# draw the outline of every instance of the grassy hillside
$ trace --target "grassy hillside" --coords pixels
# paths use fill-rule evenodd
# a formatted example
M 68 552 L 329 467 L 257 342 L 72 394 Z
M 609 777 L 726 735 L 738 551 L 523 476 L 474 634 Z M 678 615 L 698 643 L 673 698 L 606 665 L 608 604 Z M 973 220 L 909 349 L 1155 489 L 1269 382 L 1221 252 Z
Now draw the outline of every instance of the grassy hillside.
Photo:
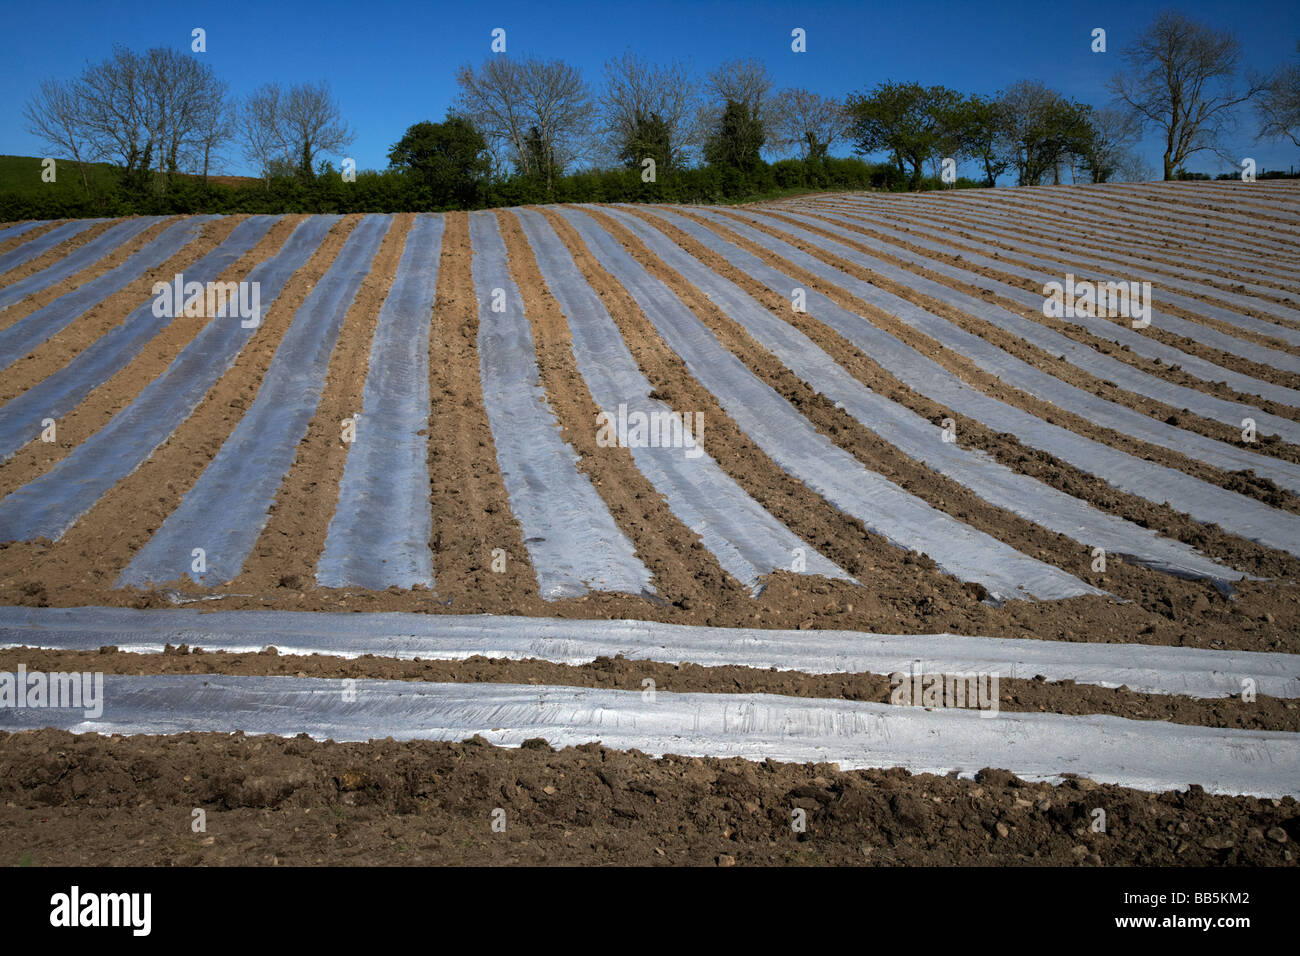
M 56 160 L 55 182 L 45 182 L 42 178 L 44 160 L 39 157 L 0 155 L 0 193 L 13 194 L 28 199 L 44 198 L 52 195 L 74 201 L 80 200 L 85 195 L 80 171 L 72 160 Z M 92 192 L 104 193 L 113 189 L 120 181 L 120 173 L 117 167 L 107 163 L 87 163 L 86 177 Z

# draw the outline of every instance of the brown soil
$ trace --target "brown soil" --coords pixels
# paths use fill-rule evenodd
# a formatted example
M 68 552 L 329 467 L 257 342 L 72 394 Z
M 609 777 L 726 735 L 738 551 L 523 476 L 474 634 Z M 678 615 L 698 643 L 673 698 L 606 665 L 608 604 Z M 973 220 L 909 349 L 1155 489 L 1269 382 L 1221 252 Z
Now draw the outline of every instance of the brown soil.
M 578 469 L 587 475 L 616 522 L 633 543 L 638 557 L 652 573 L 652 589 L 658 594 L 674 595 L 695 601 L 711 600 L 715 592 L 726 592 L 729 600 L 736 601 L 736 582 L 731 581 L 713 556 L 697 544 L 699 538 L 672 513 L 653 485 L 638 469 L 628 448 L 599 446 L 596 441 L 596 422 L 599 409 L 577 367 L 567 319 L 540 272 L 519 221 L 509 213 L 496 214 L 508 252 L 508 258 L 532 331 L 541 381 L 561 428 L 561 434 L 579 455 Z
M 1142 333 L 1173 347 L 1211 362 L 1224 368 L 1290 388 L 1296 388 L 1300 377 L 1213 348 L 1163 330 L 1154 323 Z M 1021 288 L 1038 294 L 1042 288 L 1029 279 L 1012 275 L 984 266 L 976 266 L 964 260 L 961 254 L 963 250 L 983 254 L 985 249 L 961 245 L 954 242 L 952 253 L 942 254 L 905 243 L 910 250 Z M 866 233 L 871 233 L 870 224 L 848 224 L 835 222 L 835 225 Z M 903 231 L 913 231 L 906 221 L 890 220 L 891 227 Z M 827 233 L 827 237 L 840 241 L 852 241 L 836 234 Z M 1013 255 L 1000 256 L 1010 262 L 1014 261 Z M 863 246 L 864 251 L 871 252 L 870 247 Z M 934 237 L 920 236 L 928 241 Z
M 37 238 L 51 231 L 67 220 L 56 220 L 37 225 L 21 234 L 6 239 L 0 235 L 0 254 L 8 253 L 32 239 Z
M 1126 244 L 1121 253 L 1139 259 L 1156 271 L 1184 269 L 1193 264 L 1197 272 L 1196 281 L 1228 291 L 1238 291 L 1241 280 L 1248 277 L 1252 283 L 1268 286 L 1276 292 L 1266 297 L 1281 304 L 1294 304 L 1293 295 L 1282 279 L 1266 274 L 1244 274 L 1212 260 L 1202 262 L 1199 258 L 1164 247 L 1152 250 Z M 1057 252 L 1066 253 L 1073 248 L 1059 236 L 1062 225 L 1061 218 L 1049 218 L 1004 208 L 985 202 L 978 207 L 974 205 L 947 210 L 944 214 L 973 228 L 988 225 L 994 228 L 1021 232 Z M 1104 250 L 1105 246 L 1114 244 L 1114 235 L 1098 235 L 1096 223 L 1087 228 L 1072 221 L 1070 231 L 1089 243 L 1086 256 L 1105 261 L 1112 259 Z M 986 220 L 976 218 L 979 213 L 999 218 Z M 1128 264 L 1118 264 L 1115 268 L 1128 268 Z M 1284 321 L 1270 317 L 1268 321 Z
M 331 360 L 320 402 L 271 507 L 269 519 L 240 573 L 230 584 L 233 591 L 266 590 L 279 587 L 282 581 L 312 582 L 329 527 L 328 516 L 334 513 L 349 445 L 342 441 L 342 421 L 360 412 L 370 349 L 379 312 L 391 288 L 414 214 L 396 215 L 346 315 Z
M 956 214 L 946 214 L 939 218 L 933 213 L 919 211 L 909 218 L 921 228 L 939 229 L 949 238 L 956 237 L 973 249 L 980 248 L 1002 260 L 1030 268 L 1054 270 L 1028 262 L 1028 258 L 1044 258 L 1061 264 L 1069 271 L 1086 278 L 1100 271 L 1123 272 L 1132 268 L 1124 265 L 1100 266 L 1081 264 L 1074 257 L 1078 254 L 1072 246 L 1056 241 L 1042 241 L 1031 235 L 1025 235 L 1026 239 L 1046 247 L 1057 246 L 1053 254 L 1013 248 L 1010 239 L 987 232 L 983 224 Z M 1295 353 L 1296 348 L 1281 340 L 1202 314 L 1183 306 L 1161 301 L 1158 306 L 1162 311 L 1278 351 Z M 1226 308 L 1240 309 L 1210 295 L 1183 290 L 1174 290 L 1189 298 Z M 1253 309 L 1242 309 L 1242 314 L 1280 325 L 1296 325 Z M 1013 229 L 998 225 L 988 227 L 1001 232 L 1026 233 L 1025 228 Z M 1160 284 L 1158 277 L 1151 276 L 1159 300 Z M 1086 253 L 1087 258 L 1099 258 L 1104 262 L 1106 257 Z
M 337 224 L 308 263 L 294 275 L 241 352 L 232 368 L 224 374 L 187 420 L 135 472 L 117 484 L 52 547 L 42 541 L 4 544 L 1 560 L 7 568 L 22 567 L 27 580 L 49 581 L 51 587 L 65 594 L 68 588 L 95 588 L 127 598 L 129 593 L 109 590 L 132 557 L 175 508 L 240 419 L 247 408 L 296 309 L 333 260 L 356 220 L 350 217 Z M 132 397 L 142 385 L 137 382 L 122 382 Z
M 171 217 L 150 226 L 111 253 L 52 287 L 27 297 L 0 313 L 0 328 L 7 328 L 33 312 L 37 311 L 56 299 L 116 268 L 143 248 L 178 221 L 178 217 Z M 153 281 L 144 285 L 140 279 L 127 286 L 143 286 L 146 297 Z M 104 311 L 105 305 L 102 301 L 92 308 L 92 312 Z M 222 220 L 213 220 L 208 223 L 208 228 L 217 224 Z M 139 305 L 143 298 L 136 298 L 134 305 Z
M 916 304 L 989 341 L 1010 354 L 1070 384 L 1153 417 L 1180 427 L 1263 455 L 1300 462 L 1300 449 L 1282 442 L 1259 442 L 1248 445 L 1241 441 L 1240 429 L 1196 415 L 1184 408 L 1178 408 L 1123 389 L 1112 382 L 1097 377 L 995 325 L 899 283 L 893 282 L 866 270 L 856 270 L 871 276 L 872 283 Z M 1117 345 L 1059 320 L 1047 318 L 1024 305 L 905 261 L 880 250 L 825 232 L 826 237 L 847 242 L 878 258 L 1063 333 L 1097 351 L 1114 356 Z M 1200 465 L 1166 449 L 1131 439 L 1136 447 L 1153 449 L 1160 461 L 1186 470 Z M 1277 497 L 1277 489 L 1260 488 L 1272 505 L 1294 509 L 1300 506 L 1300 499 L 1286 492 Z M 1208 480 L 1228 481 L 1219 470 L 1203 466 L 1190 472 Z M 1133 365 L 1148 373 L 1163 367 L 1130 353 Z M 1275 406 L 1283 417 L 1298 419 L 1300 411 L 1284 406 Z M 1262 409 L 1271 404 L 1255 398 L 1249 404 Z M 823 252 L 821 256 L 838 264 L 842 261 Z
M 203 590 L 186 581 L 155 590 L 113 590 L 117 575 L 186 493 L 246 411 L 295 312 L 340 251 L 358 217 L 347 216 L 288 284 L 245 349 L 185 423 L 133 474 L 119 483 L 58 542 L 0 543 L 0 605 L 172 607 L 169 589 L 220 596 L 196 607 L 519 614 L 736 626 L 830 628 L 1300 652 L 1300 562 L 1138 498 L 917 395 L 811 315 L 790 314 L 788 302 L 654 217 L 676 243 L 805 333 L 862 383 L 931 420 L 956 417 L 960 443 L 1108 511 L 1193 545 L 1224 563 L 1270 579 L 1242 584 L 1231 601 L 1206 584 L 1183 581 L 1110 559 L 1106 575 L 1091 573 L 1089 549 L 994 507 L 900 453 L 801 382 L 701 293 L 601 212 L 594 216 L 745 363 L 839 447 L 940 510 L 1109 590 L 1114 596 L 995 607 L 938 570 L 930 558 L 893 548 L 789 476 L 740 431 L 561 216 L 544 212 L 615 321 L 657 396 L 676 409 L 706 414 L 708 448 L 720 465 L 777 519 L 859 580 L 857 584 L 775 573 L 757 600 L 727 576 L 638 471 L 628 450 L 595 445 L 595 405 L 572 356 L 569 328 L 513 215 L 495 212 L 524 304 L 548 401 L 583 470 L 653 575 L 654 595 L 599 594 L 543 602 L 501 476 L 481 394 L 467 214 L 448 213 L 431 327 L 429 469 L 436 590 L 315 589 L 313 579 L 346 457 L 338 422 L 359 410 L 377 313 L 388 292 L 413 217 L 398 216 L 345 319 L 320 404 L 246 568 L 229 586 Z M 115 738 L 42 731 L 0 736 L 0 862 L 45 864 L 448 863 L 1221 864 L 1294 865 L 1300 821 L 1295 802 L 1138 792 L 1076 780 L 1053 788 L 987 770 L 977 782 L 892 771 L 841 772 L 835 767 L 648 756 L 587 746 L 556 752 L 538 741 L 514 751 L 476 741 L 350 744 L 216 734 Z M 220 673 L 523 683 L 637 689 L 648 676 L 664 691 L 753 692 L 885 702 L 886 675 L 826 675 L 604 659 L 576 667 L 531 660 L 412 661 L 194 652 L 180 647 L 158 654 L 0 650 L 0 667 L 143 674 Z M 1273 698 L 1205 700 L 1039 680 L 1001 680 L 1001 707 L 1009 711 L 1102 714 L 1213 727 L 1300 732 L 1300 702 Z M 1144 445 L 1008 388 L 894 318 L 731 235 L 727 237 L 946 365 L 977 387 L 1088 436 L 1297 512 L 1300 499 L 1255 479 L 1212 469 L 1173 451 Z M 59 421 L 59 444 L 32 443 L 0 467 L 0 496 L 39 476 L 97 430 L 165 368 L 201 326 L 173 321 L 132 363 Z M 1104 383 L 973 318 L 809 248 L 811 253 L 939 313 L 1054 375 L 1138 410 L 1220 439 L 1231 431 Z M 0 403 L 39 382 L 136 307 L 152 273 L 85 315 L 5 375 Z M 1063 326 L 1060 330 L 1150 372 L 1230 399 L 1235 394 Z M 17 313 L 6 309 L 1 326 L 118 263 L 171 223 L 163 223 Z M 288 216 L 221 278 L 238 279 L 280 247 L 299 219 Z M 208 224 L 199 240 L 155 272 L 168 274 L 214 247 L 239 219 L 230 217 Z M 208 810 L 206 834 L 189 829 L 194 807 Z M 507 812 L 507 832 L 493 833 L 490 815 L 499 806 Z M 807 811 L 807 833 L 791 832 L 792 809 Z M 1096 807 L 1107 812 L 1107 833 L 1089 830 Z M 506 573 L 491 571 L 493 548 L 507 551 Z M 1300 410 L 1240 399 L 1294 419 Z M 1296 449 L 1274 446 L 1263 451 L 1297 461 Z
M 799 275 L 851 311 L 863 316 L 985 393 L 1023 409 L 1050 423 L 1063 426 L 1075 433 L 1134 455 L 1181 471 L 1224 488 L 1253 496 L 1271 505 L 1300 511 L 1300 498 L 1278 488 L 1272 482 L 1222 470 L 1171 449 L 1134 438 L 1116 430 L 1096 425 L 1081 415 L 1013 387 L 980 368 L 958 350 L 945 348 L 936 340 L 916 330 L 884 310 L 872 306 L 833 285 L 800 270 L 787 268 L 788 272 Z M 788 241 L 830 265 L 888 291 L 899 292 L 904 288 L 834 255 L 764 224 L 760 230 Z M 1011 338 L 970 319 L 957 323 L 968 325 L 970 330 L 998 344 Z M 1088 377 L 1061 361 L 1061 378 L 1085 386 Z M 771 253 L 760 253 L 758 245 L 742 241 L 743 246 L 777 264 L 785 261 Z M 943 305 L 937 310 L 949 317 L 962 313 Z M 1014 345 L 1015 352 L 1028 354 L 1028 346 Z
M 1057 786 L 1027 783 L 1004 771 L 985 770 L 974 780 L 911 774 L 901 770 L 841 772 L 835 764 L 789 764 L 664 756 L 606 750 L 596 743 L 555 751 L 539 739 L 516 749 L 497 748 L 476 737 L 461 743 L 379 741 L 343 744 L 296 738 L 191 733 L 166 737 L 106 737 L 42 731 L 0 736 L 0 863 L 46 865 L 336 865 L 340 864 L 759 865 L 1166 865 L 1295 866 L 1300 817 L 1295 800 L 1210 796 L 1198 788 L 1156 795 L 1076 779 Z M 206 811 L 205 832 L 192 830 L 195 808 Z M 1097 809 L 1104 811 L 1105 833 L 1092 831 Z M 504 811 L 505 831 L 491 828 L 496 810 Z M 795 832 L 796 809 L 804 811 L 804 832 Z
M 107 220 L 84 230 L 70 239 L 65 240 L 33 259 L 8 271 L 0 273 L 0 282 L 7 286 L 19 282 L 61 260 L 117 224 L 117 220 Z M 12 244 L 13 249 L 31 239 L 39 237 L 61 224 L 53 223 L 49 229 L 38 228 L 31 231 Z M 7 252 L 10 244 L 0 245 L 0 253 Z
M 556 602 L 542 601 L 501 481 L 478 386 L 477 307 L 472 288 L 466 216 L 448 217 L 430 344 L 431 404 L 430 469 L 437 592 L 315 589 L 311 573 L 323 539 L 306 517 L 330 511 L 337 488 L 337 419 L 355 411 L 367 364 L 358 354 L 373 328 L 383 283 L 370 282 L 332 361 L 326 397 L 281 499 L 249 571 L 203 607 L 514 613 L 580 618 L 636 618 L 692 624 L 846 628 L 897 633 L 938 631 L 1081 641 L 1117 641 L 1260 650 L 1294 649 L 1300 641 L 1300 602 L 1290 581 L 1297 577 L 1296 561 L 1107 486 L 1094 478 L 959 417 L 962 445 L 989 451 L 1003 463 L 1270 580 L 1243 584 L 1235 601 L 1224 600 L 1210 587 L 1127 566 L 1112 557 L 1105 576 L 1091 574 L 1089 551 L 984 504 L 953 484 L 929 475 L 813 394 L 664 266 L 651 264 L 754 370 L 790 399 L 832 440 L 942 509 L 1109 589 L 1128 603 L 1102 598 L 993 607 L 937 570 L 929 559 L 888 546 L 793 480 L 750 443 L 663 343 L 623 289 L 598 266 L 563 220 L 551 219 L 609 309 L 658 394 L 678 409 L 706 412 L 711 449 L 736 480 L 798 534 L 858 578 L 860 586 L 777 573 L 756 601 L 725 575 L 658 499 L 621 449 L 599 449 L 591 442 L 595 408 L 575 371 L 562 314 L 549 296 L 509 213 L 499 216 L 534 333 L 543 381 L 584 469 L 655 575 L 656 596 L 598 594 Z M 310 263 L 293 278 L 248 347 L 186 423 L 135 473 L 110 491 L 61 541 L 0 544 L 0 602 L 13 605 L 171 607 L 162 592 L 111 589 L 120 571 L 176 504 L 243 414 L 293 313 L 340 248 L 354 219 L 342 222 Z M 31 444 L 0 470 L 0 491 L 7 492 L 45 471 L 74 444 L 70 435 L 92 434 L 164 367 L 198 329 L 179 321 L 59 424 L 64 445 Z M 865 383 L 935 421 L 948 411 L 921 399 L 808 315 L 789 319 Z M 286 221 L 224 277 L 236 278 L 279 246 L 293 225 Z M 716 258 L 683 240 L 684 246 L 774 308 L 781 305 Z M 492 548 L 508 551 L 507 573 L 490 571 Z M 827 286 L 823 289 L 852 309 L 856 301 Z

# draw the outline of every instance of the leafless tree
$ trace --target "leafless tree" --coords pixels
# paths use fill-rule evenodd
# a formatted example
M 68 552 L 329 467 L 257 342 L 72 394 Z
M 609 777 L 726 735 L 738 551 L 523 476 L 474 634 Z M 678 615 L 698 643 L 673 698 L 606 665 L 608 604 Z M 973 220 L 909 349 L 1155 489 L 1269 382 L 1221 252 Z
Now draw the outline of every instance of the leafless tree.
M 130 177 L 152 168 L 155 148 L 149 133 L 149 115 L 153 107 L 148 87 L 148 58 L 123 46 L 116 46 L 108 60 L 87 67 L 73 88 L 89 138 L 94 146 L 95 158 L 111 161 L 123 168 Z
M 494 54 L 478 70 L 466 64 L 457 73 L 459 89 L 457 112 L 473 121 L 488 141 L 495 168 L 500 169 L 509 161 L 521 174 L 543 176 L 549 190 L 557 173 L 584 155 L 584 140 L 593 112 L 592 99 L 579 70 L 561 60 L 544 60 L 532 57 L 516 59 Z
M 772 111 L 774 118 L 773 140 L 783 149 L 797 149 L 802 159 L 824 157 L 830 148 L 848 136 L 850 125 L 850 119 L 841 101 L 825 97 L 801 88 L 783 90 L 777 96 Z
M 87 66 L 80 77 L 68 84 L 45 82 L 25 110 L 31 130 L 51 144 L 70 151 L 80 166 L 85 160 L 107 160 L 122 168 L 130 180 L 143 184 L 151 180 L 158 190 L 165 190 L 170 174 L 199 166 L 205 140 L 215 147 L 223 130 L 212 131 L 209 121 L 209 104 L 224 97 L 225 84 L 218 80 L 210 67 L 188 55 L 164 48 L 153 48 L 141 54 L 119 45 L 105 61 Z M 88 187 L 83 168 L 83 186 Z
M 699 85 L 685 64 L 675 61 L 666 66 L 653 65 L 630 51 L 605 63 L 605 86 L 599 98 L 600 119 L 608 158 L 617 157 L 641 132 L 642 125 L 652 117 L 656 117 L 665 125 L 668 141 L 668 164 L 674 168 L 685 165 L 700 142 L 698 97 Z
M 228 87 L 223 83 L 218 86 L 211 88 L 199 103 L 197 146 L 198 162 L 205 185 L 208 179 L 213 163 L 225 159 L 223 147 L 234 137 L 236 116 L 235 103 L 229 96 Z
M 244 157 L 257 168 L 265 180 L 269 180 L 274 169 L 291 165 L 289 148 L 282 122 L 284 92 L 278 83 L 268 83 L 249 94 L 237 108 L 235 125 L 244 148 Z
M 1136 168 L 1131 158 L 1132 148 L 1140 137 L 1141 125 L 1130 111 L 1115 107 L 1105 107 L 1091 111 L 1089 119 L 1093 132 L 1090 151 L 1082 158 L 1094 182 L 1103 182 L 1124 174 L 1133 172 Z
M 457 82 L 460 88 L 457 103 L 457 111 L 469 118 L 483 134 L 488 143 L 495 172 L 501 172 L 512 160 L 523 173 L 529 172 L 525 138 L 529 129 L 521 86 L 519 62 L 504 55 L 491 56 L 478 70 L 468 64 L 457 70 Z
M 88 141 L 81 108 L 72 84 L 48 79 L 41 82 L 37 92 L 23 109 L 28 131 L 39 138 L 55 154 L 71 156 L 78 170 L 85 193 L 89 193 L 86 165 L 88 153 L 94 148 Z
M 226 84 L 216 78 L 211 68 L 189 55 L 170 49 L 149 50 L 146 67 L 146 127 L 153 142 L 157 143 L 156 168 L 163 177 L 182 170 L 203 169 L 205 153 L 209 153 L 222 131 L 220 125 L 213 129 L 213 103 L 224 101 Z
M 558 60 L 525 60 L 521 75 L 526 111 L 533 123 L 529 132 L 535 131 L 540 155 L 546 158 L 544 173 L 548 191 L 553 184 L 553 178 L 566 167 L 585 156 L 588 145 L 586 135 L 589 131 L 594 109 L 590 93 L 577 68 Z
M 1292 65 L 1280 69 L 1275 73 L 1261 81 L 1263 89 L 1256 105 L 1261 124 L 1260 138 L 1288 139 L 1294 144 L 1300 147 L 1300 65 Z M 1296 51 L 1300 54 L 1300 42 Z
M 277 83 L 265 84 L 247 96 L 238 112 L 237 124 L 247 158 L 259 167 L 264 178 L 295 169 L 310 173 L 320 153 L 339 153 L 353 141 L 354 134 L 343 120 L 341 110 L 326 83 L 294 84 L 286 88 Z
M 998 100 L 1000 125 L 999 136 L 1001 152 L 1017 171 L 1017 180 L 1020 185 L 1038 184 L 1038 177 L 1031 152 L 1038 131 L 1044 124 L 1044 117 L 1061 96 L 1038 81 L 1022 80 L 1012 84 L 1000 94 Z
M 292 85 L 282 100 L 282 130 L 291 155 L 304 171 L 312 170 L 319 153 L 339 153 L 354 141 L 355 135 L 343 120 L 342 112 L 326 82 Z
M 1206 149 L 1223 155 L 1220 145 L 1224 136 L 1233 128 L 1233 109 L 1260 92 L 1260 83 L 1253 79 L 1241 93 L 1233 90 L 1241 46 L 1233 36 L 1173 11 L 1161 12 L 1122 54 L 1129 69 L 1113 77 L 1110 87 L 1115 96 L 1146 125 L 1153 125 L 1160 131 L 1164 143 L 1163 160 L 1164 179 L 1170 180 L 1189 157 Z

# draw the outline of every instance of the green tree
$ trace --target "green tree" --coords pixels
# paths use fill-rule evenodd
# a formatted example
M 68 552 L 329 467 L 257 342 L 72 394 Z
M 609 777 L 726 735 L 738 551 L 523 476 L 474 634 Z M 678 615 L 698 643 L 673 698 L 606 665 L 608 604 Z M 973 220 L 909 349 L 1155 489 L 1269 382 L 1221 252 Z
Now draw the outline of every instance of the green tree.
M 656 112 L 637 114 L 632 118 L 632 127 L 628 132 L 619 152 L 619 161 L 629 168 L 640 168 L 645 158 L 652 158 L 656 165 L 656 172 L 668 172 L 671 168 L 673 152 L 671 129 L 668 123 Z
M 1018 172 L 1018 185 L 1038 185 L 1051 172 L 1054 182 L 1059 183 L 1062 164 L 1083 162 L 1094 149 L 1095 132 L 1090 121 L 1091 107 L 1073 102 L 1036 81 L 1020 81 L 1008 88 L 999 98 L 1002 138 L 1007 155 Z
M 490 163 L 485 139 L 469 119 L 452 115 L 442 123 L 424 122 L 414 124 L 388 152 L 389 163 L 393 168 L 405 171 L 430 208 L 460 207 L 468 208 L 476 204 L 489 171 Z
M 986 186 L 995 187 L 997 177 L 1009 168 L 1010 162 L 1003 152 L 1000 135 L 1002 123 L 1000 103 L 996 100 L 973 94 L 940 111 L 940 115 L 944 144 L 957 157 L 978 162 L 984 169 Z
M 919 188 L 923 173 L 923 165 L 951 142 L 951 130 L 946 121 L 961 103 L 961 94 L 942 86 L 923 87 L 919 84 L 888 81 L 876 87 L 870 94 L 851 97 L 848 104 L 856 150 L 863 155 L 881 151 L 892 153 L 901 171 L 905 162 L 911 166 L 909 188 Z
M 766 139 L 765 125 L 758 111 L 735 100 L 728 99 L 715 131 L 706 142 L 704 153 L 706 162 L 710 165 L 747 171 L 757 168 L 762 162 L 760 154 Z

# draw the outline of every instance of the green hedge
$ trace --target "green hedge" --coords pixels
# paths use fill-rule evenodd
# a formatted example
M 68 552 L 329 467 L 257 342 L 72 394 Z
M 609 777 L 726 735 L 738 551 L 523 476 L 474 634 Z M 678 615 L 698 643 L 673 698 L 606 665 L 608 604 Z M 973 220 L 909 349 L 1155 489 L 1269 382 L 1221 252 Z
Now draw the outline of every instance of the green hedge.
M 70 168 L 61 166 L 58 184 L 39 183 L 39 159 L 7 156 L 26 163 L 20 168 L 0 162 L 0 221 L 151 214 L 238 213 L 336 213 L 438 211 L 417 181 L 398 170 L 358 172 L 354 182 L 344 182 L 339 172 L 326 164 L 313 176 L 290 176 L 239 186 L 203 182 L 195 177 L 172 177 L 164 193 L 130 190 L 108 166 L 98 172 L 89 197 Z M 871 164 L 860 159 L 827 157 L 817 161 L 790 159 L 761 164 L 750 171 L 709 166 L 661 172 L 656 182 L 643 182 L 640 168 L 587 171 L 560 177 L 549 194 L 541 181 L 516 175 L 486 183 L 474 208 L 554 203 L 609 202 L 722 203 L 752 200 L 805 190 L 899 190 L 906 187 L 906 178 L 891 164 Z M 921 188 L 949 188 L 935 180 L 926 180 Z M 979 185 L 963 178 L 958 187 Z

